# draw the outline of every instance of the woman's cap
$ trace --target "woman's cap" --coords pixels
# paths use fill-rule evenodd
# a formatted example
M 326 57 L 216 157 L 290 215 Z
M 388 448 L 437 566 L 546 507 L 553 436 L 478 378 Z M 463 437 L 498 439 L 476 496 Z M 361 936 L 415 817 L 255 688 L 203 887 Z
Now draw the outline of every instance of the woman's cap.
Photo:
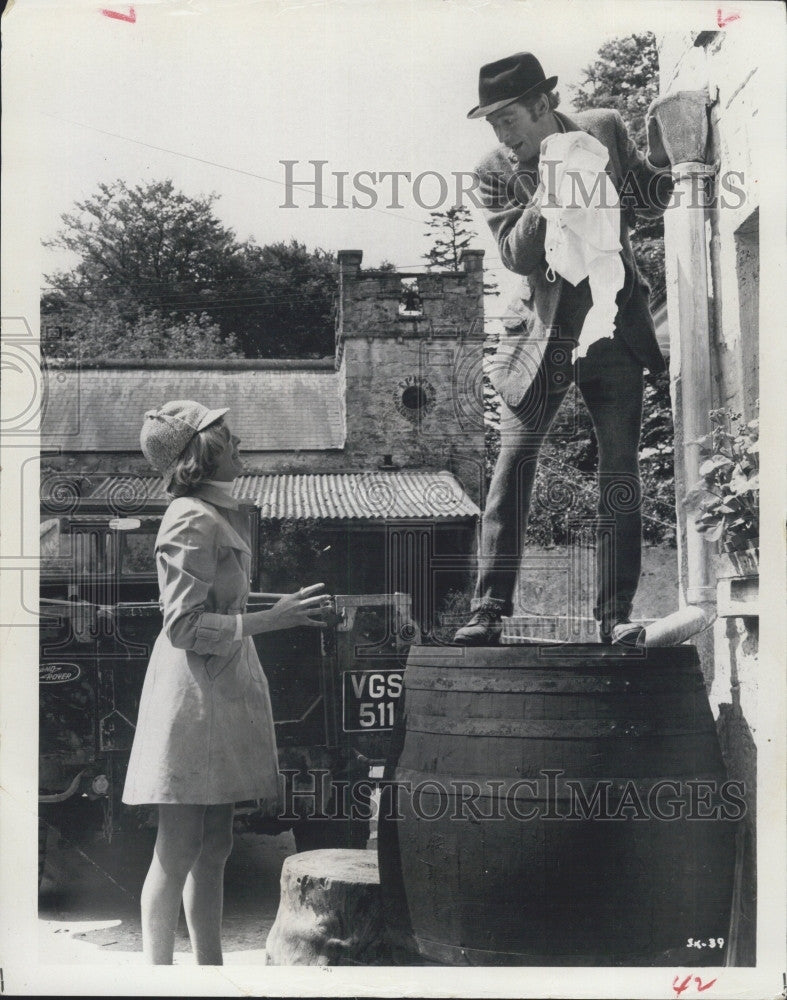
M 168 480 L 181 453 L 196 434 L 219 420 L 228 412 L 229 408 L 209 409 L 197 402 L 189 400 L 169 401 L 157 409 L 147 411 L 140 434 L 141 450 L 150 464 Z

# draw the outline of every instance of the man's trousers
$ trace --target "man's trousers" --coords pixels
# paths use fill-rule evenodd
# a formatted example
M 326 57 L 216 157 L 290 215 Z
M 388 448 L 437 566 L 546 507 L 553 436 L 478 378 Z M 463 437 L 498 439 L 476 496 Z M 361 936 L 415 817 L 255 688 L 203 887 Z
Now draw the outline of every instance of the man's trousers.
M 605 338 L 593 344 L 585 357 L 572 364 L 572 340 L 550 339 L 536 378 L 515 412 L 501 402 L 501 445 L 482 520 L 474 606 L 489 598 L 501 603 L 503 615 L 511 612 L 540 449 L 572 381 L 576 382 L 594 424 L 599 452 L 596 539 L 596 597 L 593 611 L 596 619 L 627 619 L 639 579 L 641 564 L 641 492 L 638 463 L 643 393 L 643 367 L 618 338 Z

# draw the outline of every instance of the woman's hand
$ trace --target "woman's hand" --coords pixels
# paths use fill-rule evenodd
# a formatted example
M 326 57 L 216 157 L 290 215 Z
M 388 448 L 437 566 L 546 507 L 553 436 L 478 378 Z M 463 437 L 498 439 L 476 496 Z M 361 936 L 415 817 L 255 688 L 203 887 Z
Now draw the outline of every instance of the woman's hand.
M 314 617 L 322 611 L 327 611 L 330 606 L 330 597 L 324 591 L 324 583 L 318 583 L 301 589 L 294 593 L 286 595 L 279 600 L 269 611 L 272 629 L 284 629 L 297 626 L 306 626 L 325 627 L 326 623 L 323 617 Z
M 301 626 L 325 628 L 328 624 L 325 617 L 331 609 L 331 600 L 329 595 L 324 592 L 324 583 L 318 583 L 282 597 L 269 609 L 243 614 L 243 636 Z

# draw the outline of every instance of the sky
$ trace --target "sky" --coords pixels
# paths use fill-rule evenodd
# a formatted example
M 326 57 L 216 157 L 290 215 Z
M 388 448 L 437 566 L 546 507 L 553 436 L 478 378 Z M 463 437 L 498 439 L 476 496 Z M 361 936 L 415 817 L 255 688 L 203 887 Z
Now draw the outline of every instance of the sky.
M 29 165 L 31 178 L 39 177 L 34 198 L 38 235 L 53 237 L 60 225 L 60 215 L 100 183 L 121 178 L 129 184 L 172 178 L 176 186 L 190 196 L 217 193 L 215 212 L 242 240 L 253 237 L 259 244 L 295 238 L 310 247 L 363 249 L 366 267 L 389 259 L 402 269 L 422 265 L 429 242 L 424 229 L 430 208 L 448 209 L 456 200 L 456 173 L 468 173 L 496 141 L 485 121 L 467 120 L 467 111 L 477 103 L 478 70 L 482 64 L 521 50 L 533 50 L 540 58 L 547 75 L 558 74 L 563 108 L 570 111 L 571 88 L 607 38 L 648 28 L 650 4 L 572 2 L 520 2 L 520 0 L 165 0 L 107 7 L 123 19 L 102 14 L 98 3 L 19 0 L 12 14 L 19 17 L 4 43 L 5 73 L 22 91 L 25 129 L 35 132 L 35 162 Z M 392 206 L 391 180 L 372 182 L 376 206 L 352 179 L 361 171 L 408 171 L 412 178 L 429 171 L 445 178 L 446 190 L 430 172 L 416 189 L 401 179 L 399 200 Z M 314 207 L 313 188 L 294 189 L 289 208 L 286 203 L 286 168 L 280 161 L 296 161 L 290 175 L 297 182 L 315 179 L 310 160 L 323 160 L 324 207 Z M 494 279 L 507 280 L 484 222 L 479 216 L 477 244 L 487 251 L 486 265 Z M 40 249 L 41 271 L 46 274 L 69 261 L 62 252 Z M 337 172 L 345 172 L 345 207 L 336 207 Z M 350 204 L 353 193 L 362 207 Z

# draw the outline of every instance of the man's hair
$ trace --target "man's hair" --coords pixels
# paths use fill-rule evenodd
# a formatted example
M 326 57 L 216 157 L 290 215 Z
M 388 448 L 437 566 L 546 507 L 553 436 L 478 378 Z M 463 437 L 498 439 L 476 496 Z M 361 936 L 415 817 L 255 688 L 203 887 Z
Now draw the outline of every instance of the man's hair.
M 536 103 L 545 92 L 548 99 L 549 110 L 553 111 L 558 107 L 560 100 L 559 93 L 555 90 L 549 91 L 541 91 L 535 94 L 526 95 L 518 99 L 517 103 L 521 104 L 527 108 L 530 113 L 532 120 L 535 120 L 533 109 Z
M 196 434 L 186 446 L 179 456 L 167 490 L 172 497 L 181 497 L 189 494 L 202 482 L 212 478 L 216 470 L 219 458 L 226 444 L 230 439 L 230 432 L 223 420 L 219 420 Z

